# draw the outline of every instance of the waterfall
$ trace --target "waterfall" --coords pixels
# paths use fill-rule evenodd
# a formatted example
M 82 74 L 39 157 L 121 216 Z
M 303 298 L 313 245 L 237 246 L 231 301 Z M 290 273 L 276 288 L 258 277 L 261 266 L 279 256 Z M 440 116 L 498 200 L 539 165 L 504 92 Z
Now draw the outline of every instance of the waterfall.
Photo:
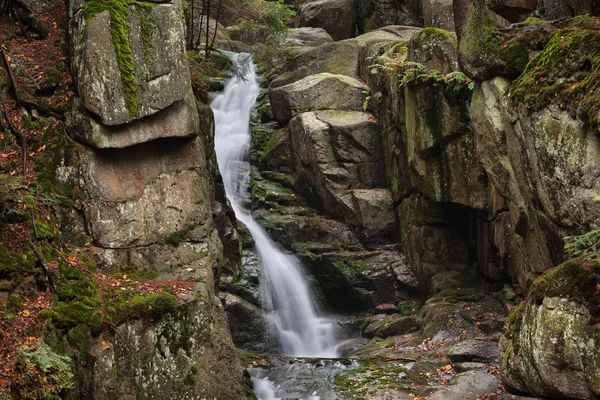
M 261 276 L 260 280 L 262 305 L 270 323 L 267 329 L 278 338 L 283 354 L 292 356 L 333 358 L 337 356 L 333 324 L 318 315 L 310 290 L 300 268 L 299 261 L 293 256 L 283 253 L 262 228 L 252 217 L 249 210 L 243 205 L 247 203 L 250 168 L 248 160 L 248 151 L 250 143 L 250 133 L 249 122 L 251 113 L 260 90 L 256 76 L 255 67 L 249 54 L 240 53 L 231 55 L 235 71 L 244 71 L 244 77 L 235 75 L 227 81 L 223 92 L 215 97 L 211 103 L 215 118 L 215 147 L 219 168 L 222 175 L 227 196 L 238 220 L 245 224 L 254 240 L 260 265 Z

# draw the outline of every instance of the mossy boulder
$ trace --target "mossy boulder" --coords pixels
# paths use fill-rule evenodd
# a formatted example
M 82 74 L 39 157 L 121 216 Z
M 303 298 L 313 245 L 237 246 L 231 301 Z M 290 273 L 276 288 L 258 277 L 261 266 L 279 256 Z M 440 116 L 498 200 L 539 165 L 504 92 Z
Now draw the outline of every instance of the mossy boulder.
M 598 313 L 600 309 L 600 299 L 597 288 L 600 283 L 600 265 L 595 261 L 586 261 L 582 259 L 574 259 L 566 262 L 542 275 L 534 284 L 525 302 L 510 315 L 508 327 L 500 343 L 501 365 L 502 379 L 508 391 L 544 397 L 570 399 L 596 399 L 600 394 L 600 365 L 598 360 L 600 337 L 598 329 Z
M 71 117 L 70 132 L 75 139 L 95 147 L 125 147 L 163 137 L 189 137 L 199 134 L 199 122 L 191 89 L 190 75 L 185 47 L 184 26 L 182 18 L 182 3 L 178 1 L 172 4 L 155 4 L 126 0 L 100 1 L 92 0 L 84 3 L 72 2 L 70 12 L 72 29 L 73 73 L 81 101 L 80 106 L 75 108 Z M 136 120 L 141 120 L 133 127 L 123 125 Z
M 210 298 L 210 291 L 205 292 L 201 289 L 196 299 L 181 305 L 174 311 L 152 320 L 146 319 L 131 320 L 116 326 L 114 335 L 106 336 L 103 343 L 94 342 L 90 350 L 95 356 L 93 367 L 87 374 L 87 387 L 82 388 L 81 396 L 92 396 L 101 399 L 136 396 L 143 392 L 143 398 L 164 399 L 173 397 L 194 399 L 209 398 L 246 398 L 243 372 L 237 359 L 227 326 L 226 315 L 218 298 Z
M 393 206 L 390 192 L 384 189 L 381 154 L 380 129 L 374 117 L 368 113 L 330 110 L 304 113 L 294 118 L 289 124 L 291 148 L 293 152 L 295 187 L 311 204 L 324 210 L 359 230 L 362 238 L 368 242 L 388 240 L 394 230 L 393 213 Z
M 593 17 L 577 17 L 567 21 L 565 28 L 559 30 L 552 35 L 546 45 L 529 63 L 524 71 L 510 86 L 509 93 L 513 99 L 535 110 L 549 104 L 556 104 L 562 109 L 566 109 L 574 116 L 597 127 L 600 122 L 600 110 L 597 99 L 600 94 L 600 34 L 598 30 L 600 23 Z
M 99 117 L 104 125 L 116 125 L 126 123 L 138 118 L 151 115 L 178 101 L 189 99 L 190 78 L 186 54 L 181 2 L 155 5 L 126 0 L 115 0 L 107 2 L 92 0 L 82 4 L 74 2 L 70 10 L 73 30 L 74 68 L 73 72 L 83 103 L 88 110 Z

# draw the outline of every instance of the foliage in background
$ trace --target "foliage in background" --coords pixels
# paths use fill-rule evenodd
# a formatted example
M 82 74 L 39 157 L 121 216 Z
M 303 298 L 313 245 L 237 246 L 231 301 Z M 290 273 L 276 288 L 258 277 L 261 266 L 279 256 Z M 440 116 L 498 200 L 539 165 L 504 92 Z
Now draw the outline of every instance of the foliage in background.
M 188 37 L 188 49 L 200 49 L 204 46 L 205 53 L 209 53 L 213 47 L 220 24 L 227 26 L 236 26 L 237 30 L 235 39 L 249 43 L 262 43 L 270 36 L 280 36 L 286 32 L 295 15 L 293 7 L 286 4 L 281 0 L 268 1 L 264 0 L 190 0 L 187 7 L 188 25 L 192 37 Z
M 572 257 L 579 257 L 583 256 L 586 260 L 591 260 L 595 259 L 600 262 L 600 230 L 593 230 L 583 235 L 577 236 L 567 236 L 563 238 L 565 243 L 564 248 L 566 253 Z

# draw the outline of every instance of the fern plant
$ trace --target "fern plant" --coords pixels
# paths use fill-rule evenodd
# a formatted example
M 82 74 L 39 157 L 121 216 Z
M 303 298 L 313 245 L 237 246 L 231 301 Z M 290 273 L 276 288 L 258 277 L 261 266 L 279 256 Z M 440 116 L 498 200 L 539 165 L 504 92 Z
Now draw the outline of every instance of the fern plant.
M 572 257 L 579 257 L 583 256 L 585 260 L 592 260 L 594 259 L 600 262 L 600 230 L 593 230 L 583 235 L 577 236 L 567 236 L 563 239 L 565 243 L 564 248 L 567 254 L 568 254 Z

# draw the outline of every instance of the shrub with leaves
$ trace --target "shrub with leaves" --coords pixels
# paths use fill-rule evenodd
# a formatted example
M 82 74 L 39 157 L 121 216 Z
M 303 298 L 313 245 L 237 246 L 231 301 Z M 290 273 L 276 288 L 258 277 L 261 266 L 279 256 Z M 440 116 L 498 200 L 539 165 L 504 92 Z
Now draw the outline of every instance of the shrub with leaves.
M 567 254 L 573 257 L 583 257 L 587 260 L 597 259 L 600 263 L 600 230 L 593 230 L 583 235 L 577 236 L 567 236 L 563 239 L 565 243 L 564 248 Z
M 56 400 L 65 398 L 69 391 L 73 386 L 73 375 L 71 371 L 70 358 L 56 354 L 43 342 L 39 342 L 34 346 L 23 346 L 18 350 L 16 360 L 18 371 L 22 373 L 21 379 L 15 382 L 11 387 L 11 396 L 14 398 L 35 400 L 40 399 Z

